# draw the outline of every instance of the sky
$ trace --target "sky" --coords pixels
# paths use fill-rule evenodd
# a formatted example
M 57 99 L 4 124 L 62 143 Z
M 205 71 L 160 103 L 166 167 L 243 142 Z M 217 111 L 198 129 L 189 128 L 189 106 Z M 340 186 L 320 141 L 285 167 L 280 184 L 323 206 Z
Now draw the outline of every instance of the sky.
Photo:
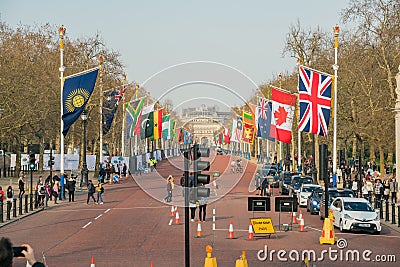
M 50 1 L 38 0 L 0 0 L 0 19 L 12 27 L 20 24 L 29 25 L 49 23 L 58 27 L 63 24 L 67 28 L 66 36 L 71 39 L 94 36 L 98 32 L 108 48 L 119 52 L 126 71 L 128 81 L 134 81 L 139 83 L 151 92 L 151 96 L 160 100 L 167 99 L 173 100 L 175 106 L 189 106 L 201 98 L 209 104 L 217 103 L 228 108 L 237 105 L 255 93 L 258 85 L 266 83 L 281 73 L 292 72 L 296 66 L 296 60 L 288 55 L 282 56 L 286 36 L 289 32 L 289 27 L 299 21 L 302 28 L 307 30 L 319 28 L 331 33 L 333 26 L 340 23 L 340 12 L 349 5 L 349 1 L 303 0 L 283 0 L 279 1 L 261 0 L 246 1 L 226 0 L 205 0 L 201 1 L 187 0 L 149 1 L 123 0 L 119 1 L 89 0 Z

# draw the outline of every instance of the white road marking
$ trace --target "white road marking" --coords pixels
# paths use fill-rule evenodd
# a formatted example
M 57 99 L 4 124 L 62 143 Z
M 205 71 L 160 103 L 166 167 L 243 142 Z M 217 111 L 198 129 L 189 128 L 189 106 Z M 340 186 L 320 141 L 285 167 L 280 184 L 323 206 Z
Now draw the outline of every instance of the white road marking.
M 110 211 L 112 209 L 108 209 L 103 213 L 106 213 Z
M 96 220 L 102 216 L 104 214 L 101 214 L 96 217 L 95 216 L 95 220 Z
M 92 222 L 90 220 L 90 222 L 86 224 L 86 225 L 82 227 L 83 229 L 90 225 Z

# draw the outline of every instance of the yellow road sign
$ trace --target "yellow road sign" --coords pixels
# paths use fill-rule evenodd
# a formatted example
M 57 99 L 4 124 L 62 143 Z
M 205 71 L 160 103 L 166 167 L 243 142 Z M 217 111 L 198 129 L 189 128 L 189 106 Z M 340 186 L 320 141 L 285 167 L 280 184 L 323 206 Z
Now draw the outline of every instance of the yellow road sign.
M 268 217 L 263 217 L 261 218 L 251 218 L 250 221 L 253 228 L 254 235 L 255 234 L 274 234 L 275 232 L 273 224 L 272 219 Z

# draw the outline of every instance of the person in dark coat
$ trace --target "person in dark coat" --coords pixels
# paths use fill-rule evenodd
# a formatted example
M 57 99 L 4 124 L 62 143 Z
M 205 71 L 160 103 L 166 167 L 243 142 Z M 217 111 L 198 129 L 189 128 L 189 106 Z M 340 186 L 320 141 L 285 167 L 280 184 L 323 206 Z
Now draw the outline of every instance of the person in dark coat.
M 74 202 L 74 194 L 76 183 L 76 182 L 73 176 L 71 175 L 72 176 L 68 179 L 67 184 L 67 188 L 69 196 L 69 202 Z

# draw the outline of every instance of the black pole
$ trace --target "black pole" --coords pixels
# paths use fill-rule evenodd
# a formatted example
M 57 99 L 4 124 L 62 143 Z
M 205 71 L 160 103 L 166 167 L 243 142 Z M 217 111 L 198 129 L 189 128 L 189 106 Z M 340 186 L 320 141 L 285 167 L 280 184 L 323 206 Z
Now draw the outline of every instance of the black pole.
M 389 221 L 389 203 L 387 199 L 386 202 L 386 206 L 385 217 L 385 221 Z
M 50 177 L 51 189 L 53 188 L 52 179 L 53 181 L 52 176 L 52 163 L 53 165 L 52 156 L 52 150 L 53 148 L 51 144 L 50 146 L 50 157 L 49 161 L 50 165 L 49 163 L 50 169 Z
M 395 207 L 395 203 L 393 203 L 391 204 L 392 208 L 392 224 L 396 224 L 395 214 L 396 210 Z
M 33 190 L 32 192 L 33 188 L 33 170 L 31 167 L 30 172 L 30 211 L 33 211 Z
M 189 170 L 190 164 L 189 160 L 190 156 L 190 152 L 188 150 L 184 152 L 184 170 L 185 184 L 184 182 L 185 190 L 185 199 L 184 197 L 185 205 L 185 267 L 190 267 L 190 247 L 189 226 Z
M 316 159 L 315 152 L 316 154 L 315 149 L 315 138 L 314 134 L 310 134 L 312 135 L 312 162 L 311 167 L 312 177 L 315 184 L 317 184 L 318 180 L 317 182 L 317 172 L 315 162 L 315 157 Z
M 87 153 L 86 149 L 87 135 L 86 137 L 87 128 L 87 111 L 85 108 L 83 111 L 84 115 L 82 116 L 86 116 L 86 117 L 83 121 L 84 130 L 83 150 L 83 156 L 82 167 L 82 171 L 83 185 L 87 185 L 88 183 L 88 173 L 86 157 L 86 153 Z
M 13 198 L 13 217 L 16 218 L 17 217 L 16 206 L 16 198 Z
M 4 147 L 3 148 L 3 174 L 5 178 L 6 176 L 6 157 Z
M 22 204 L 23 200 L 22 202 L 22 197 L 23 196 L 19 197 L 19 215 L 22 215 Z
M 3 209 L 3 201 L 0 200 L 0 223 L 3 223 L 4 222 L 3 213 L 4 212 Z M 400 224 L 400 219 L 399 222 Z

